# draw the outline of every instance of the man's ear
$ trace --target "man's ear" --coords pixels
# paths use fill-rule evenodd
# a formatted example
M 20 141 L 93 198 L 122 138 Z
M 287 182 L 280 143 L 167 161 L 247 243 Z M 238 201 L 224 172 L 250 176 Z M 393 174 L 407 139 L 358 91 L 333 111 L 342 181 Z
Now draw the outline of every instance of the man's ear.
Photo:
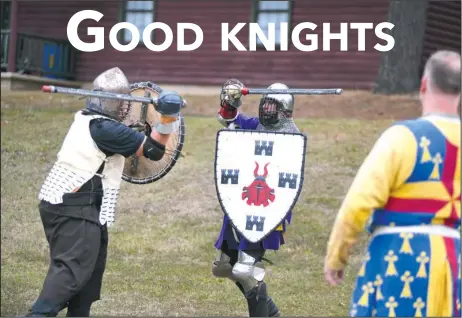
M 420 93 L 423 94 L 427 92 L 428 86 L 428 78 L 425 76 L 424 76 L 421 81 L 420 89 Z

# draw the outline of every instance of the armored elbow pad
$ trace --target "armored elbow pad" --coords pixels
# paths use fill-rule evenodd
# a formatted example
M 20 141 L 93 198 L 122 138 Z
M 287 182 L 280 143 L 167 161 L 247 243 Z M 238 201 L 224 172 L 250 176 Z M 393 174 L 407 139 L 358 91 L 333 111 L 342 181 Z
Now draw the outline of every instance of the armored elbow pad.
M 147 138 L 143 146 L 143 155 L 147 158 L 154 161 L 157 161 L 162 159 L 164 155 L 165 151 L 165 146 L 153 139 L 149 136 L 147 136 Z

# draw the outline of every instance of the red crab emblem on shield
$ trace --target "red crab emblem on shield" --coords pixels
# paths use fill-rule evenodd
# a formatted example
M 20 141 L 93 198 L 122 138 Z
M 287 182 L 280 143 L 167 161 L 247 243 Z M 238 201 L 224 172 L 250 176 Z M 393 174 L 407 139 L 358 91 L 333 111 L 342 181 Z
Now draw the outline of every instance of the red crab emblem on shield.
M 250 205 L 261 206 L 267 207 L 270 201 L 274 203 L 275 197 L 274 190 L 267 185 L 266 180 L 268 173 L 267 167 L 269 164 L 268 162 L 264 167 L 264 174 L 258 176 L 259 164 L 255 161 L 256 167 L 254 171 L 255 180 L 247 187 L 243 187 L 242 200 L 248 199 L 247 200 L 246 204 Z

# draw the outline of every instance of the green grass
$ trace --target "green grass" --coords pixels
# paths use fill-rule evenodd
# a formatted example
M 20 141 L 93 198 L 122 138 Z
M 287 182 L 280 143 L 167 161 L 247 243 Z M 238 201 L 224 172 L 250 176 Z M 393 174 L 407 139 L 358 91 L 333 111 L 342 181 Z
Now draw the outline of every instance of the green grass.
M 221 226 L 222 213 L 216 197 L 213 175 L 214 150 L 216 131 L 221 128 L 214 118 L 187 116 L 187 137 L 184 150 L 186 155 L 165 178 L 156 183 L 142 186 L 123 183 L 116 223 L 110 230 L 108 260 L 101 300 L 94 305 L 92 315 L 197 316 L 221 315 L 226 316 L 247 316 L 247 304 L 235 285 L 226 280 L 214 278 L 211 273 L 211 264 L 215 256 L 214 243 Z M 347 270 L 344 284 L 337 288 L 330 288 L 324 280 L 322 270 L 327 239 L 336 213 L 357 169 L 378 135 L 390 123 L 386 120 L 376 121 L 312 119 L 295 121 L 308 136 L 308 148 L 304 186 L 287 233 L 287 244 L 278 252 L 268 252 L 267 257 L 276 264 L 268 266 L 267 280 L 270 295 L 274 298 L 284 316 L 339 316 L 346 315 L 364 238 L 356 249 Z M 39 293 L 48 266 L 48 249 L 37 208 L 39 188 L 52 164 L 73 117 L 74 107 L 55 106 L 57 99 L 50 103 L 40 102 L 41 108 L 25 107 L 22 101 L 15 105 L 10 101 L 4 103 L 2 97 L 1 146 L 2 172 L 1 197 L 1 316 L 24 314 Z

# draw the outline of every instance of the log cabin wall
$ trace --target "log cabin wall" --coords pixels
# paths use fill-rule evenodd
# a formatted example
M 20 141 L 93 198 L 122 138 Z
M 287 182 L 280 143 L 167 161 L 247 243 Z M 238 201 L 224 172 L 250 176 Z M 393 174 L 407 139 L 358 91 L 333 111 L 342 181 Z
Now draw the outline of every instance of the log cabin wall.
M 285 83 L 293 87 L 335 87 L 365 89 L 373 87 L 379 67 L 381 53 L 372 48 L 379 41 L 372 30 L 366 31 L 366 51 L 357 52 L 357 31 L 350 29 L 348 33 L 348 52 L 340 52 L 340 40 L 331 40 L 331 51 L 322 52 L 322 23 L 331 22 L 331 32 L 340 32 L 340 22 L 371 22 L 375 25 L 387 20 L 388 0 L 322 0 L 291 1 L 290 10 L 285 19 L 289 21 L 292 28 L 303 22 L 311 22 L 319 25 L 315 31 L 305 30 L 300 33 L 301 42 L 308 45 L 312 42 L 305 40 L 307 32 L 318 34 L 318 51 L 304 52 L 295 48 L 289 39 L 289 51 L 275 51 L 271 52 L 261 49 L 251 52 L 237 51 L 230 42 L 230 51 L 221 52 L 221 23 L 228 22 L 231 28 L 240 22 L 249 23 L 258 18 L 258 1 L 251 0 L 217 1 L 204 0 L 176 1 L 157 0 L 153 2 L 152 20 L 146 22 L 163 22 L 172 27 L 174 39 L 172 46 L 164 52 L 152 52 L 142 44 L 129 52 L 117 52 L 109 42 L 109 31 L 112 26 L 123 20 L 134 23 L 125 16 L 123 8 L 127 5 L 125 1 L 21 1 L 19 5 L 18 18 L 19 32 L 24 32 L 65 39 L 67 24 L 72 15 L 81 10 L 92 9 L 103 13 L 104 17 L 98 22 L 86 20 L 81 23 L 78 33 L 83 41 L 93 42 L 94 37 L 85 35 L 89 26 L 105 27 L 105 49 L 98 52 L 79 52 L 76 70 L 76 79 L 80 81 L 90 81 L 99 73 L 111 67 L 118 66 L 125 72 L 131 81 L 146 80 L 169 84 L 220 85 L 227 79 L 234 77 L 240 79 L 247 85 L 266 86 L 276 81 Z M 204 41 L 198 50 L 186 52 L 178 52 L 176 46 L 176 26 L 178 22 L 188 22 L 198 24 L 203 31 Z M 238 32 L 237 38 L 248 48 L 248 29 L 247 25 Z M 155 30 L 153 43 L 159 44 L 164 41 L 163 31 Z M 185 42 L 191 44 L 194 40 L 193 31 L 186 31 Z M 264 18 L 264 13 L 260 13 L 260 19 Z M 149 14 L 144 16 L 149 20 Z

